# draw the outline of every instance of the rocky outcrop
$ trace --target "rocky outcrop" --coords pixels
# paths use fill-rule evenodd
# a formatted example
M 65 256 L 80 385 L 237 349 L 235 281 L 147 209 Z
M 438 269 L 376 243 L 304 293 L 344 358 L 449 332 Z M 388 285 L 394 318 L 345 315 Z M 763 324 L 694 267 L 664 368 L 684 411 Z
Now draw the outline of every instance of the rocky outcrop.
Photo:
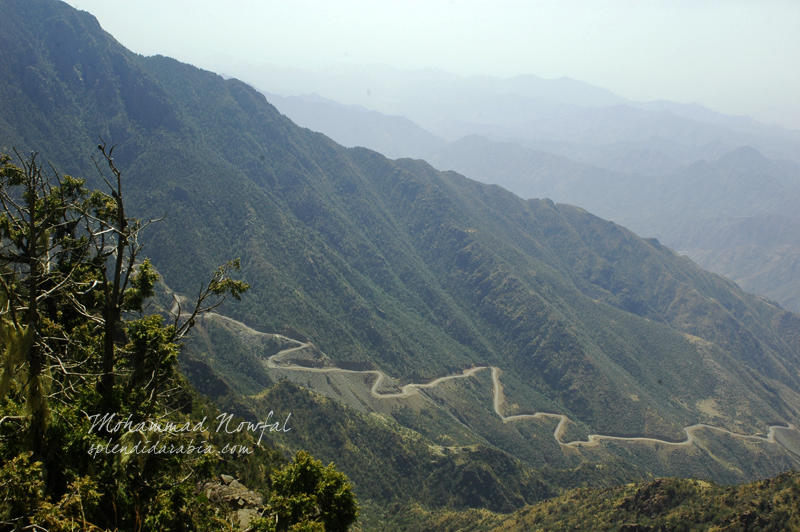
M 229 475 L 222 474 L 216 479 L 198 483 L 195 492 L 197 494 L 203 494 L 215 505 L 226 508 L 235 514 L 242 529 L 246 529 L 252 519 L 260 517 L 265 505 L 263 497 L 257 493 L 249 489 L 233 477 Z

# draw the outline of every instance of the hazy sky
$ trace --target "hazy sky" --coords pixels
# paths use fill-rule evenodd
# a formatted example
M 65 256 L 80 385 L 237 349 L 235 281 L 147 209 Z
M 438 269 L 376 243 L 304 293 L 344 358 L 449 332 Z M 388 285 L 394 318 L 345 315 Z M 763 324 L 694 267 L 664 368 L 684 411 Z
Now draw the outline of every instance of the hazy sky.
M 342 63 L 380 63 L 402 68 L 436 67 L 461 75 L 485 74 L 506 77 L 527 73 L 546 78 L 566 76 L 600 86 L 634 100 L 667 99 L 682 102 L 698 102 L 720 112 L 749 115 L 763 121 L 800 129 L 800 0 L 699 0 L 659 1 L 651 0 L 602 2 L 586 0 L 542 1 L 385 1 L 282 1 L 240 0 L 233 2 L 203 0 L 71 0 L 67 3 L 96 15 L 102 26 L 130 50 L 147 55 L 162 54 L 217 72 L 237 74 L 262 63 L 303 67 L 330 66 Z

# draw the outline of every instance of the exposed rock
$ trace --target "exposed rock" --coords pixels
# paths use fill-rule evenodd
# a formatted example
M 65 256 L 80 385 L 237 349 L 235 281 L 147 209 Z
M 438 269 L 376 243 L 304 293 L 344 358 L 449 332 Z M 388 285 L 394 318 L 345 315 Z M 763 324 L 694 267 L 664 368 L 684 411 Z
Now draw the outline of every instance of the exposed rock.
M 245 529 L 252 519 L 259 517 L 264 507 L 264 500 L 262 496 L 243 485 L 232 476 L 222 474 L 219 479 L 197 483 L 195 494 L 203 493 L 215 505 L 229 509 L 236 514 L 240 526 Z

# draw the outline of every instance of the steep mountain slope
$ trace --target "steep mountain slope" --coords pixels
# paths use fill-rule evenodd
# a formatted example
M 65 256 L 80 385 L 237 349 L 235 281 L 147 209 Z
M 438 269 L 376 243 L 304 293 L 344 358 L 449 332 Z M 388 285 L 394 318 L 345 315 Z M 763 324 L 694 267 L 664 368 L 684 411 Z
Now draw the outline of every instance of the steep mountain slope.
M 627 226 L 642 236 L 655 237 L 668 246 L 685 252 L 702 266 L 732 279 L 746 290 L 765 295 L 796 311 L 800 294 L 795 278 L 800 274 L 797 269 L 798 237 L 796 220 L 800 211 L 800 167 L 791 162 L 770 160 L 751 147 L 741 147 L 712 161 L 700 160 L 673 173 L 649 176 L 613 172 L 511 143 L 493 142 L 483 137 L 469 136 L 426 155 L 427 159 L 437 168 L 453 169 L 486 183 L 496 183 L 524 197 L 546 197 L 583 206 L 593 212 Z
M 798 274 L 797 221 L 797 166 L 787 161 L 770 161 L 748 146 L 725 152 L 733 144 L 716 142 L 693 146 L 645 136 L 646 140 L 627 140 L 595 147 L 554 140 L 518 143 L 490 141 L 474 134 L 447 144 L 399 117 L 390 117 L 356 106 L 346 106 L 317 96 L 284 98 L 269 95 L 281 111 L 298 123 L 320 132 L 347 146 L 365 146 L 391 157 L 403 156 L 422 157 L 439 169 L 454 169 L 486 183 L 497 183 L 523 197 L 546 197 L 586 207 L 593 212 L 627 226 L 643 236 L 655 236 L 670 247 L 684 251 L 701 266 L 736 281 L 745 290 L 767 296 L 793 311 L 800 311 L 800 289 L 794 281 Z M 721 115 L 697 106 L 657 102 L 637 106 L 643 109 L 674 112 L 680 116 L 727 127 L 742 133 L 771 129 L 746 118 Z M 563 155 L 592 161 L 601 166 L 574 162 Z M 665 175 L 643 175 L 657 170 Z M 602 167 L 625 170 L 612 171 Z
M 797 276 L 796 219 L 796 204 L 786 199 L 795 196 L 797 167 L 788 161 L 770 161 L 748 145 L 729 151 L 736 143 L 748 141 L 742 134 L 778 135 L 778 131 L 743 117 L 721 115 L 697 105 L 683 105 L 666 102 L 630 105 L 647 111 L 668 111 L 682 117 L 727 128 L 738 136 L 691 145 L 643 133 L 642 137 L 599 145 L 552 139 L 512 142 L 491 141 L 473 134 L 445 145 L 420 128 L 403 125 L 401 117 L 389 117 L 359 106 L 347 106 L 319 97 L 271 97 L 274 104 L 297 123 L 324 133 L 345 146 L 365 146 L 391 157 L 421 157 L 441 169 L 454 169 L 486 183 L 497 183 L 523 197 L 547 197 L 585 207 L 602 216 L 624 224 L 643 236 L 657 236 L 663 243 L 685 252 L 703 267 L 734 280 L 746 290 L 764 295 L 792 310 L 800 311 L 800 289 L 792 280 Z M 481 86 L 486 90 L 499 90 L 497 80 L 488 79 Z M 504 87 L 525 92 L 525 83 L 520 82 Z M 767 175 L 783 178 L 764 182 Z M 574 162 L 570 157 L 594 164 Z M 692 205 L 700 203 L 701 212 Z
M 55 1 L 4 0 L 0 34 L 2 129 L 1 146 L 41 150 L 61 170 L 93 176 L 88 148 L 98 134 L 118 145 L 114 153 L 124 178 L 131 212 L 146 218 L 169 216 L 147 234 L 146 251 L 175 291 L 189 295 L 215 265 L 241 255 L 244 277 L 253 287 L 244 303 L 222 311 L 257 330 L 312 342 L 333 367 L 376 368 L 403 383 L 425 382 L 475 366 L 493 366 L 502 371 L 505 416 L 541 411 L 566 415 L 578 440 L 590 434 L 645 436 L 674 441 L 684 440 L 684 427 L 703 421 L 739 433 L 764 432 L 770 423 L 800 423 L 800 318 L 707 272 L 663 246 L 576 207 L 540 200 L 526 201 L 497 186 L 484 185 L 411 159 L 392 161 L 365 148 L 345 149 L 322 135 L 297 127 L 249 86 L 161 56 L 143 57 L 130 53 L 101 30 L 95 19 Z M 673 450 L 650 444 L 604 442 L 584 450 L 560 446 L 547 422 L 503 423 L 492 407 L 491 381 L 484 380 L 484 392 L 453 401 L 453 408 L 388 408 L 386 414 L 441 444 L 449 434 L 486 445 L 494 468 L 497 456 L 510 454 L 509 476 L 518 479 L 504 500 L 531 501 L 519 493 L 535 492 L 536 476 L 516 461 L 536 462 L 537 448 L 545 449 L 565 468 L 586 460 L 620 459 L 651 468 Z M 753 444 L 710 434 L 704 447 L 690 446 L 691 464 L 709 464 L 704 473 L 729 480 L 771 473 L 798 463 L 793 451 L 777 443 Z M 225 385 L 236 391 L 258 415 L 265 407 L 253 392 L 268 381 L 247 366 L 269 358 L 261 347 L 236 367 L 232 348 L 225 368 L 216 367 Z M 320 437 L 286 441 L 290 447 L 326 438 L 324 424 L 305 429 Z M 414 417 L 424 410 L 440 421 L 430 429 Z M 197 350 L 202 362 L 214 370 L 215 357 Z M 272 391 L 291 409 L 292 392 Z M 349 441 L 349 445 L 362 449 L 378 443 Z

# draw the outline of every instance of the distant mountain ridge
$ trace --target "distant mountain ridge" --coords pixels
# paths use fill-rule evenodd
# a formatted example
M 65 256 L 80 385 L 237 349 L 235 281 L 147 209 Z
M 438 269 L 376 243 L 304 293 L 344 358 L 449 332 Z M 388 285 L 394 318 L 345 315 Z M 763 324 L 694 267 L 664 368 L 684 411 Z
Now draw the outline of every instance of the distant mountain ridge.
M 463 77 L 436 69 L 405 71 L 382 65 L 367 65 L 363 66 L 341 65 L 334 68 L 313 70 L 265 65 L 260 69 L 255 69 L 243 76 L 258 86 L 282 95 L 311 93 L 326 94 L 329 99 L 340 102 L 352 102 L 367 108 L 385 111 L 386 105 L 425 91 L 447 89 L 454 93 L 515 94 L 525 97 L 555 101 L 581 107 L 601 107 L 625 105 L 651 111 L 669 110 L 679 116 L 709 123 L 720 123 L 744 127 L 753 126 L 779 130 L 783 128 L 762 125 L 750 117 L 727 115 L 713 111 L 697 103 L 686 104 L 662 100 L 647 102 L 632 101 L 601 87 L 566 77 L 546 79 L 530 74 L 504 78 L 486 75 Z
M 772 159 L 800 162 L 800 132 L 763 124 L 749 117 L 724 115 L 697 104 L 684 104 L 666 101 L 636 102 L 620 97 L 605 89 L 567 78 L 547 80 L 529 74 L 506 79 L 487 76 L 461 77 L 438 70 L 402 71 L 383 66 L 344 66 L 340 69 L 316 71 L 273 67 L 248 72 L 248 79 L 270 93 L 288 95 L 315 92 L 338 102 L 349 102 L 389 115 L 404 116 L 433 134 L 451 141 L 475 134 L 497 141 L 510 142 L 564 156 L 576 161 L 620 172 L 658 175 L 672 172 L 701 159 L 712 160 L 742 146 L 751 146 Z M 368 135 L 381 135 L 385 146 L 390 130 L 375 131 L 373 124 L 359 139 L 356 133 L 363 118 L 339 113 L 334 123 L 312 120 L 315 111 L 302 109 L 302 103 L 296 100 L 292 107 L 282 108 L 287 115 L 348 145 L 357 143 L 381 151 Z M 404 151 L 399 144 L 381 152 L 391 157 L 426 157 L 417 144 Z
M 644 173 L 664 173 L 703 158 L 713 159 L 744 145 L 751 145 L 770 158 L 800 161 L 800 131 L 762 124 L 748 117 L 724 115 L 699 105 L 664 101 L 636 102 L 625 99 L 605 89 L 567 78 L 546 80 L 530 75 L 504 79 L 488 76 L 462 77 L 437 70 L 403 71 L 380 65 L 359 67 L 343 65 L 339 68 L 317 71 L 267 66 L 249 71 L 242 77 L 264 90 L 281 95 L 294 95 L 314 92 L 336 101 L 356 104 L 387 114 L 405 116 L 432 133 L 452 141 L 471 134 L 484 135 L 494 140 L 518 142 L 566 156 L 574 160 L 614 170 Z M 617 161 L 636 159 L 643 151 L 658 153 L 650 165 L 643 158 L 637 166 L 619 166 Z M 618 153 L 612 157 L 605 154 L 609 149 Z
M 309 95 L 286 97 L 265 93 L 269 102 L 300 126 L 324 133 L 343 145 L 349 147 L 362 146 L 379 152 L 391 158 L 398 158 L 422 154 L 443 145 L 445 141 L 418 126 L 406 117 L 398 116 L 388 116 L 357 105 L 343 105 L 315 94 Z

